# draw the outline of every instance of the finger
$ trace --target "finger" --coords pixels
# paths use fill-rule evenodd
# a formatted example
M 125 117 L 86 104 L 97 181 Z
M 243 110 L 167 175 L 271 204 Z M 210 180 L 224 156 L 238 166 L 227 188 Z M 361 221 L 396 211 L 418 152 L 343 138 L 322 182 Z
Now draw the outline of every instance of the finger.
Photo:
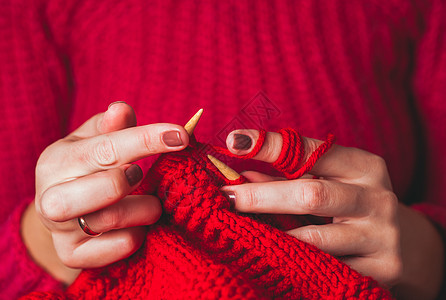
M 179 125 L 163 123 L 154 124 L 125 129 L 70 143 L 61 149 L 59 161 L 64 165 L 64 177 L 76 177 L 107 169 L 114 168 L 120 165 L 136 161 L 142 158 L 156 154 L 180 150 L 184 149 L 189 142 L 189 136 L 183 127 Z
M 66 234 L 54 234 L 53 238 L 56 250 L 63 263 L 69 267 L 76 268 L 95 268 L 104 266 L 125 258 L 129 256 L 139 249 L 144 241 L 146 232 L 146 227 L 134 227 L 107 232 L 98 237 L 86 239 L 83 243 L 78 244 L 66 237 Z
M 122 102 L 115 102 L 110 105 L 106 112 L 97 114 L 88 120 L 78 128 L 66 137 L 65 139 L 74 141 L 80 139 L 92 137 L 97 135 L 114 131 L 130 127 L 136 126 L 136 116 L 131 106 Z
M 143 174 L 139 166 L 135 165 L 125 166 L 96 173 L 73 180 L 61 183 L 51 187 L 46 190 L 41 197 L 36 197 L 36 207 L 44 217 L 53 222 L 61 222 L 76 218 L 98 210 L 117 202 L 131 192 L 143 178 Z
M 247 154 L 252 151 L 259 137 L 259 131 L 252 129 L 239 129 L 231 132 L 228 136 L 226 142 L 229 151 L 235 154 L 239 155 L 243 155 Z M 265 141 L 260 152 L 252 159 L 260 160 L 265 162 L 272 163 L 276 161 L 280 154 L 282 148 L 283 142 L 281 135 L 278 133 L 268 132 L 265 137 Z
M 353 179 L 361 178 L 370 174 L 378 172 L 380 176 L 373 176 L 380 180 L 387 175 L 387 169 L 383 160 L 378 156 L 356 148 L 350 148 L 337 145 L 333 145 L 333 147 L 318 160 L 311 171 L 311 174 L 318 176 L 325 177 Z M 233 153 L 239 155 L 244 155 L 252 151 L 259 137 L 259 131 L 251 129 L 234 130 L 228 135 L 226 143 L 229 150 Z M 265 137 L 265 141 L 261 150 L 254 158 L 254 159 L 270 163 L 276 162 L 281 152 L 283 142 L 281 134 L 273 132 L 268 132 Z M 305 152 L 302 163 L 306 162 L 310 156 L 323 142 L 312 138 L 302 137 Z
M 378 282 L 383 285 L 389 287 L 394 285 L 401 278 L 402 272 L 402 264 L 400 259 L 395 255 L 387 254 L 380 257 L 373 257 L 367 256 L 363 257 L 359 256 L 355 257 L 346 257 L 341 260 L 352 268 L 365 276 L 369 276 L 373 278 Z
M 368 203 L 366 199 L 362 199 L 362 190 L 360 187 L 335 181 L 301 179 L 290 181 L 279 181 L 260 183 L 248 183 L 240 185 L 226 186 L 221 189 L 235 202 L 235 209 L 242 212 L 257 213 L 290 214 L 310 214 L 320 216 L 331 217 L 342 216 L 340 217 L 361 216 L 367 213 Z
M 375 251 L 374 246 L 370 241 L 366 231 L 361 230 L 360 226 L 356 226 L 352 224 L 342 223 L 332 223 L 334 224 L 320 225 L 311 225 L 300 227 L 286 232 L 298 239 L 313 245 L 325 252 L 334 256 L 361 255 L 366 255 Z
M 240 174 L 242 175 L 250 182 L 258 182 L 256 183 L 265 182 L 277 181 L 282 180 L 280 181 L 286 180 L 285 178 L 281 177 L 276 177 L 272 176 L 262 173 L 255 171 L 245 171 Z
M 107 232 L 111 230 L 146 225 L 150 225 L 156 222 L 161 217 L 162 209 L 159 199 L 151 195 L 131 195 L 124 198 L 118 202 L 112 205 L 87 215 L 84 218 L 91 229 L 95 232 Z
M 101 123 L 100 122 L 99 131 L 101 133 L 106 133 L 115 131 L 127 128 L 136 126 L 137 122 L 135 113 L 132 107 L 124 102 L 120 101 L 121 102 L 115 102 L 110 105 L 105 113 Z
M 67 136 L 66 139 L 73 140 L 77 140 L 92 137 L 101 134 L 136 126 L 136 116 L 131 106 L 123 102 L 115 102 L 111 103 L 106 112 L 97 114 L 91 118 L 82 125 L 77 129 Z

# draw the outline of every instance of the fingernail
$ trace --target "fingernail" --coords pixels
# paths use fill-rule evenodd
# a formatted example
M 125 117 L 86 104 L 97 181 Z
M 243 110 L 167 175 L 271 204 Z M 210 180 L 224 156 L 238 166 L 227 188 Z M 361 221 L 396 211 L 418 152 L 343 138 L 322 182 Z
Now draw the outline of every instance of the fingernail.
M 163 141 L 166 146 L 171 147 L 175 147 L 180 146 L 184 144 L 182 140 L 181 139 L 180 133 L 178 131 L 172 130 L 174 131 L 168 131 L 163 133 L 162 138 Z
M 223 191 L 223 192 L 225 196 L 229 201 L 232 205 L 236 205 L 235 204 L 236 197 L 234 192 L 232 191 Z
M 232 147 L 237 150 L 247 150 L 251 148 L 252 144 L 252 140 L 249 136 L 242 134 L 234 134 L 234 139 Z
M 130 166 L 125 172 L 126 177 L 130 186 L 133 186 L 141 180 L 143 176 L 143 173 L 141 169 L 138 165 L 134 164 Z
M 116 102 L 112 102 L 111 105 L 110 103 L 107 110 L 111 108 L 110 107 L 116 104 L 121 103 L 127 103 L 124 101 L 114 101 Z

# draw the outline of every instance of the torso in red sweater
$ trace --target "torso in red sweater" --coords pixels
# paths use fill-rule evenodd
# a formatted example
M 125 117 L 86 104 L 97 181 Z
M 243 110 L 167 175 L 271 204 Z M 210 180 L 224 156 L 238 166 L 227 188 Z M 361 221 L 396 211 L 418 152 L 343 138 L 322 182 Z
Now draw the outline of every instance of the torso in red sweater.
M 446 201 L 442 187 L 446 180 L 440 175 L 446 163 L 441 151 L 446 144 L 444 92 L 446 84 L 446 60 L 444 24 L 445 7 L 437 1 L 421 6 L 402 1 L 381 2 L 376 1 L 131 1 L 36 1 L 31 4 L 24 1 L 1 1 L 0 16 L 2 38 L 0 42 L 0 91 L 3 128 L 0 132 L 0 166 L 2 170 L 0 190 L 1 213 L 4 220 L 20 203 L 32 200 L 34 189 L 34 166 L 41 151 L 49 144 L 77 127 L 92 115 L 105 110 L 110 102 L 122 99 L 134 107 L 140 124 L 159 122 L 184 123 L 199 108 L 205 108 L 205 114 L 196 132 L 202 141 L 220 144 L 228 130 L 237 127 L 261 127 L 272 130 L 282 127 L 296 127 L 306 136 L 322 138 L 329 132 L 335 133 L 339 144 L 357 147 L 379 154 L 386 159 L 395 189 L 401 201 L 427 183 L 428 195 L 417 200 L 436 203 L 440 212 Z M 438 220 L 446 223 L 446 217 L 440 216 Z

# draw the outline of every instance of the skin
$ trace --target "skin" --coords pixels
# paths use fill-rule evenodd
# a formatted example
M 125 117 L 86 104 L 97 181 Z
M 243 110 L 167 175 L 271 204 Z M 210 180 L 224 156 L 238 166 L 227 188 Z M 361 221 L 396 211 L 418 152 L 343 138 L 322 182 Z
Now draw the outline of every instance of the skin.
M 189 136 L 182 126 L 171 124 L 154 124 L 136 127 L 136 118 L 133 109 L 125 103 L 115 103 L 104 113 L 96 115 L 71 134 L 49 146 L 40 156 L 36 169 L 36 192 L 35 201 L 27 209 L 22 219 L 22 233 L 23 239 L 32 257 L 53 276 L 66 284 L 71 284 L 82 268 L 92 268 L 104 266 L 129 256 L 139 248 L 144 240 L 146 230 L 144 226 L 155 223 L 161 215 L 162 211 L 159 199 L 150 195 L 129 195 L 139 184 L 130 186 L 125 173 L 133 161 L 155 154 L 181 150 L 188 144 Z M 173 130 L 179 133 L 184 144 L 176 147 L 168 147 L 161 138 L 162 133 Z M 92 231 L 105 233 L 98 237 L 90 237 L 81 230 L 77 219 L 83 215 Z
M 329 217 L 333 217 L 333 223 L 325 225 L 310 225 L 287 231 L 290 235 L 316 246 L 322 250 L 339 258 L 364 275 L 371 276 L 384 286 L 390 288 L 399 299 L 434 299 L 440 290 L 443 278 L 444 246 L 439 232 L 423 215 L 400 203 L 393 192 L 385 161 L 380 157 L 359 149 L 334 145 L 316 164 L 310 173 L 321 178 L 315 180 L 310 176 L 295 180 L 286 180 L 251 171 L 242 173 L 251 183 L 240 185 L 223 187 L 222 191 L 235 193 L 235 209 L 241 212 L 251 213 L 306 214 Z M 241 156 L 250 152 L 256 143 L 259 135 L 257 130 L 236 130 L 227 137 L 228 150 Z M 281 134 L 269 132 L 266 137 L 265 143 L 260 152 L 254 159 L 271 163 L 278 158 L 282 145 Z M 233 149 L 234 133 L 250 136 L 253 141 L 251 148 L 246 150 Z M 313 139 L 303 137 L 306 158 L 323 142 Z
M 36 170 L 36 198 L 26 211 L 22 219 L 22 236 L 31 256 L 53 276 L 68 285 L 76 278 L 82 268 L 100 267 L 129 256 L 141 246 L 145 235 L 145 226 L 155 223 L 161 215 L 160 201 L 153 196 L 127 196 L 137 185 L 129 186 L 124 172 L 133 161 L 153 154 L 181 150 L 188 144 L 188 135 L 181 126 L 172 124 L 158 124 L 136 127 L 136 117 L 131 107 L 124 103 L 116 103 L 105 112 L 95 116 L 70 135 L 49 146 L 41 155 Z M 310 176 L 297 180 L 286 180 L 255 172 L 243 173 L 252 183 L 222 188 L 235 193 L 235 208 L 241 212 L 264 213 L 310 214 L 333 217 L 333 224 L 301 227 L 287 232 L 292 235 L 338 257 L 362 274 L 374 277 L 382 284 L 392 289 L 400 299 L 433 299 L 441 287 L 443 272 L 443 243 L 437 230 L 424 216 L 401 204 L 393 192 L 385 163 L 380 157 L 358 149 L 335 146 L 320 159 L 310 174 L 321 177 L 317 181 Z M 283 145 L 280 135 L 268 132 L 265 145 L 255 159 L 267 162 L 275 162 Z M 161 132 L 177 129 L 185 146 L 168 147 L 161 142 Z M 250 149 L 241 151 L 232 148 L 234 133 L 242 133 L 251 137 L 255 146 L 259 133 L 254 130 L 238 130 L 229 134 L 227 142 L 229 150 L 236 154 L 246 154 Z M 92 230 L 106 233 L 94 238 L 87 236 L 80 228 L 77 221 L 78 216 L 84 216 Z M 322 142 L 304 137 L 305 153 L 310 153 Z

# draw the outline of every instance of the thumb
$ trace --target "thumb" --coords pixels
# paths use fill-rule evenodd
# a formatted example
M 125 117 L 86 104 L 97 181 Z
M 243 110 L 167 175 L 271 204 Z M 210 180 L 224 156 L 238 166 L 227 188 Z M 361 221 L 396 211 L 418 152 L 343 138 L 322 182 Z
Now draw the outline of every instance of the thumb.
M 239 129 L 231 132 L 228 136 L 226 142 L 229 151 L 237 155 L 244 155 L 250 153 L 253 149 L 259 138 L 259 131 L 252 129 Z M 275 132 L 267 132 L 266 134 L 264 143 L 260 151 L 253 159 L 263 161 L 269 163 L 273 163 L 278 159 L 282 150 L 283 142 L 282 134 Z M 304 153 L 303 162 L 307 161 L 308 157 L 324 142 L 322 141 L 306 137 L 302 137 L 302 141 L 304 149 Z
M 107 111 L 98 114 L 94 116 L 88 120 L 82 125 L 68 136 L 69 138 L 80 139 L 88 138 L 102 134 L 111 132 L 127 128 L 136 126 L 136 116 L 134 111 L 132 107 L 124 102 L 120 101 L 109 104 Z
M 250 153 L 253 149 L 259 138 L 259 131 L 252 129 L 239 129 L 231 132 L 228 136 L 226 142 L 229 151 L 237 155 L 244 155 Z M 253 159 L 260 160 L 269 163 L 275 162 L 280 155 L 283 143 L 282 137 L 279 133 L 271 132 L 267 132 L 266 134 L 264 143 L 260 151 Z

